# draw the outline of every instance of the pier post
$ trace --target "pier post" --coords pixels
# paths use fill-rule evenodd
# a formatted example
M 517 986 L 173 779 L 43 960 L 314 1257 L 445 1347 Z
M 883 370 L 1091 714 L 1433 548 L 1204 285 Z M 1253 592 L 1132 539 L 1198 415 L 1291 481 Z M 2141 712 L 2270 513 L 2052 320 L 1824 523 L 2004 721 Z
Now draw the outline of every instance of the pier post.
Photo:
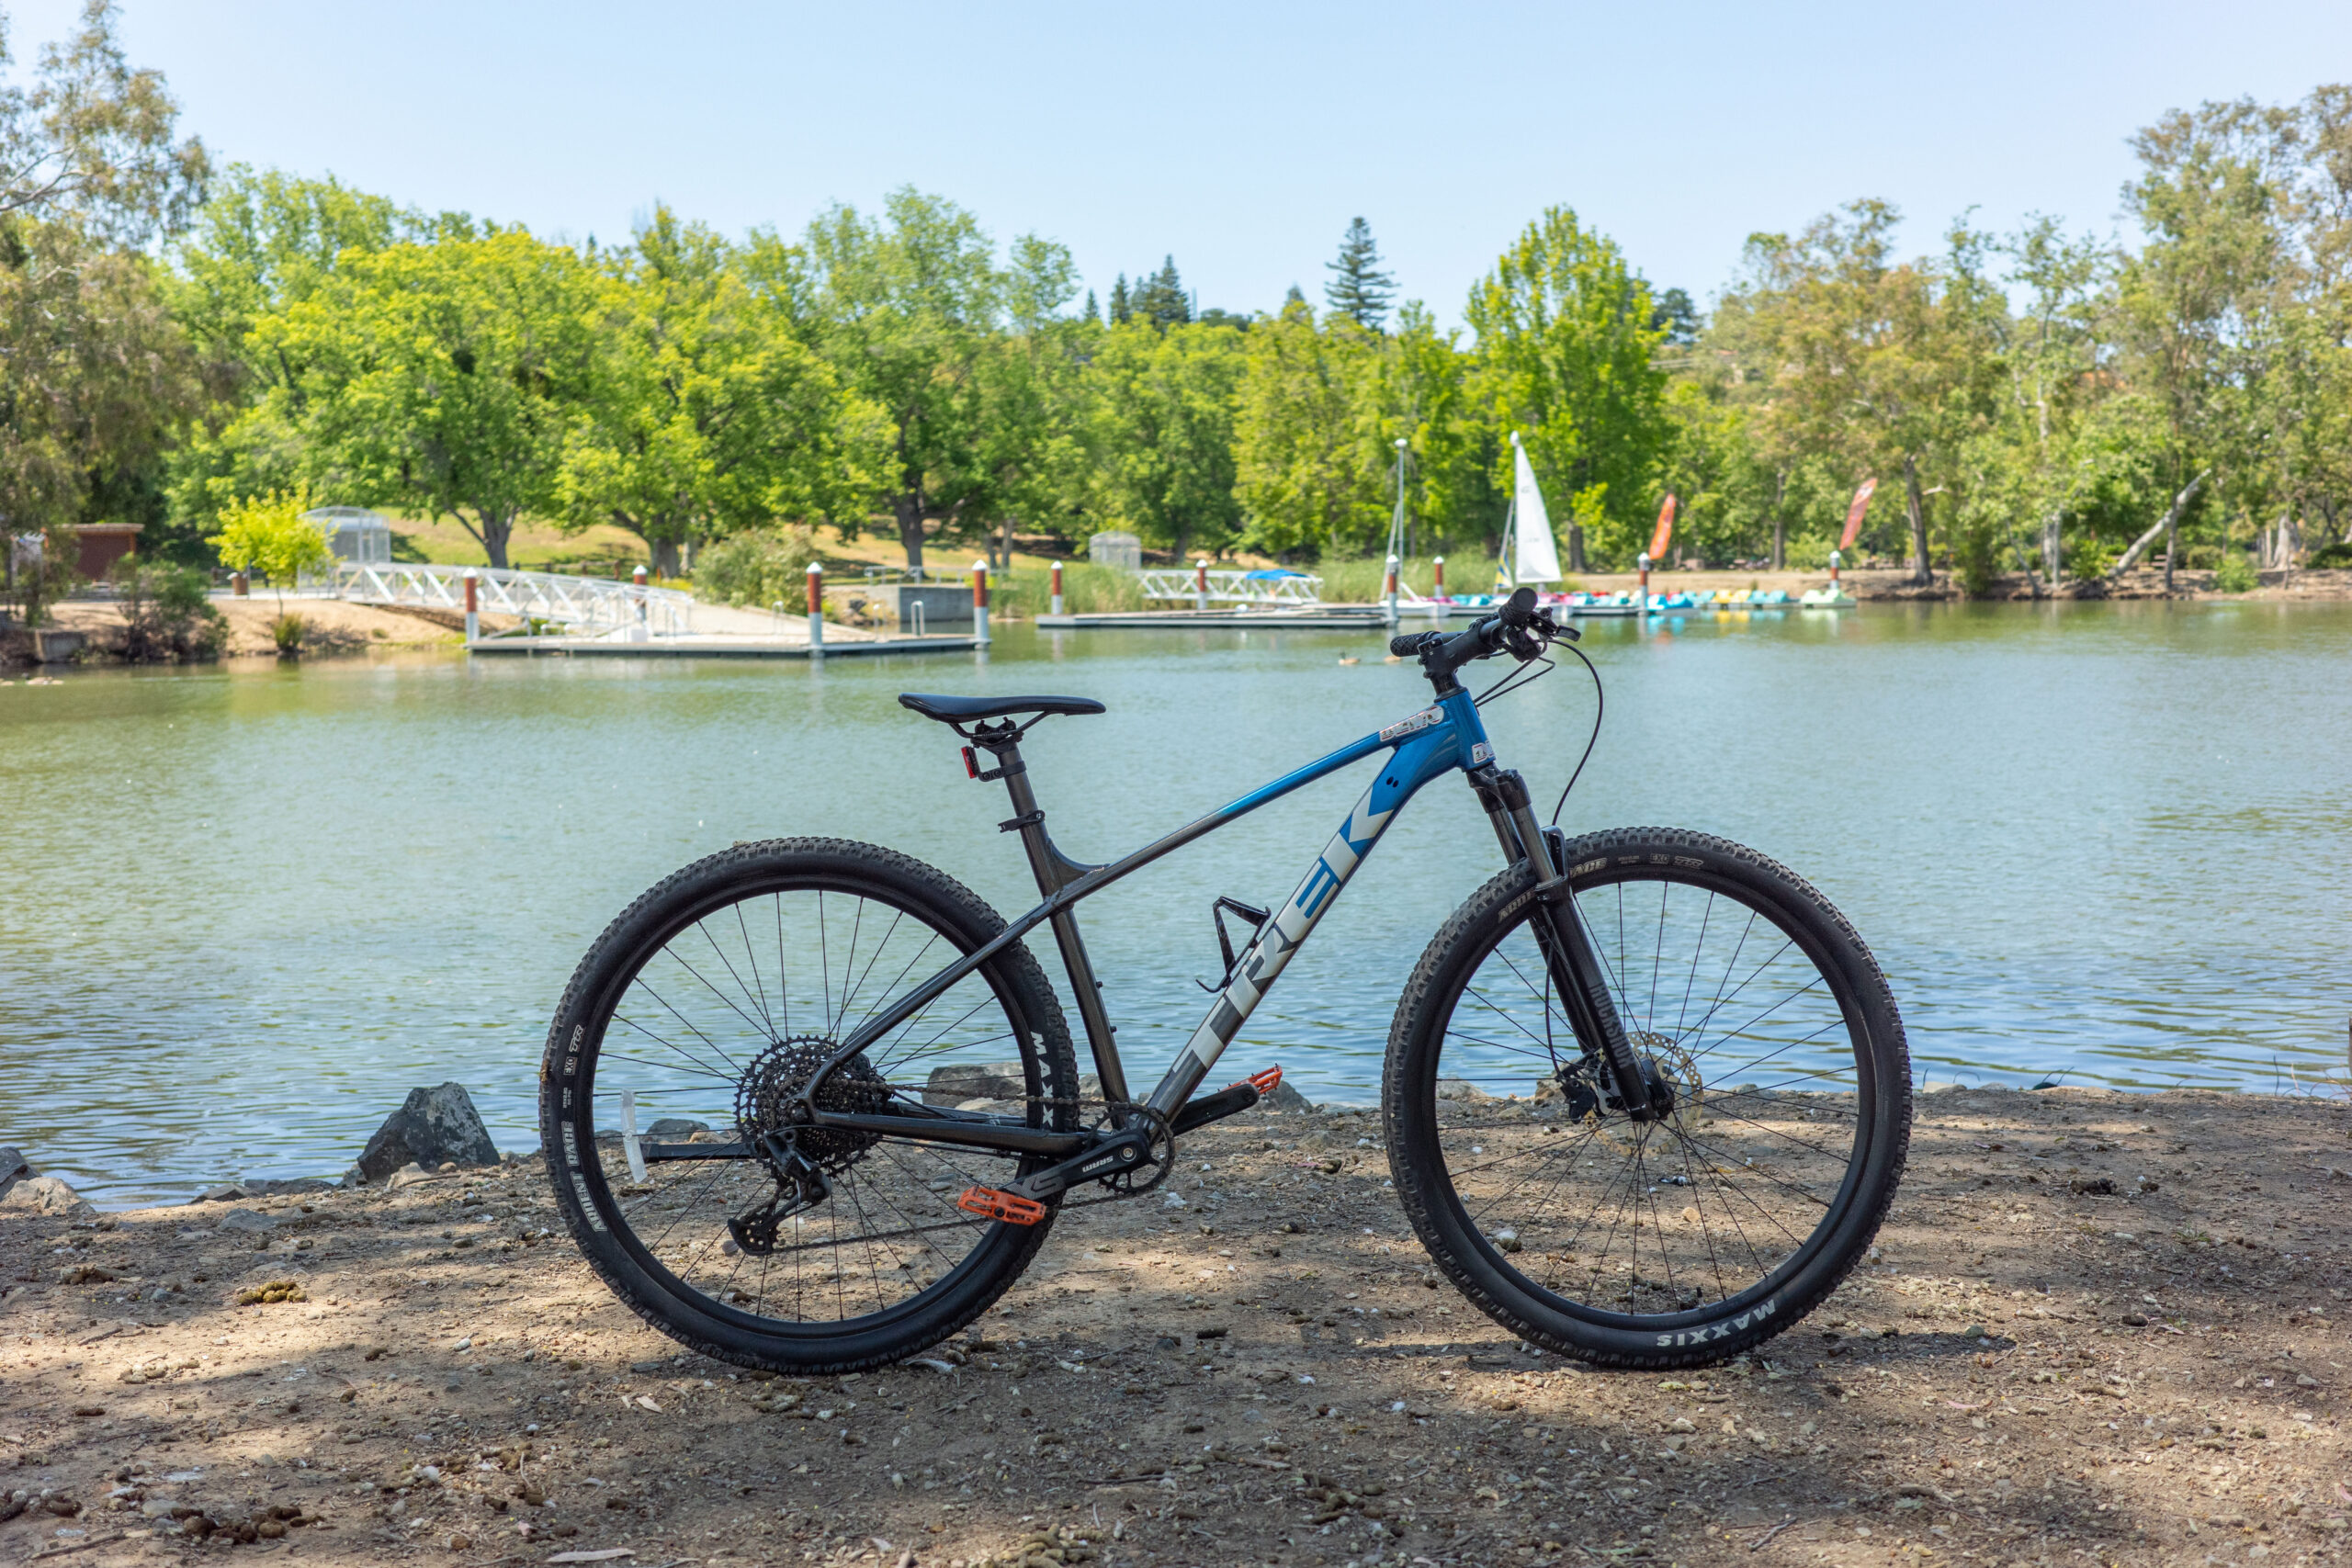
M 823 570 L 820 564 L 813 562 L 807 567 L 807 604 L 808 640 L 811 659 L 823 658 L 822 577 Z
M 644 592 L 648 583 L 648 571 L 645 565 L 638 564 L 633 568 L 631 581 L 634 588 L 638 591 L 635 596 L 636 619 L 640 628 L 647 627 L 649 621 L 649 601 Z
M 1057 559 L 1051 566 L 1050 614 L 1058 616 L 1064 613 L 1063 564 Z
M 1399 571 L 1399 558 L 1392 553 L 1386 558 L 1384 596 L 1386 623 L 1393 627 L 1398 621 Z
M 983 649 L 989 645 L 988 566 L 984 560 L 975 560 L 972 569 L 972 583 L 976 644 Z
M 1833 597 L 1841 592 L 1840 585 L 1840 576 L 1842 562 L 1841 553 L 1834 548 L 1829 554 L 1830 585 Z
M 231 579 L 232 594 L 233 598 L 246 598 L 250 596 L 250 580 L 246 571 L 239 570 L 232 574 Z
M 1649 575 L 1652 565 L 1651 558 L 1645 550 L 1638 556 L 1639 586 L 1638 611 L 1645 616 L 1650 611 Z
M 478 572 L 469 567 L 463 575 L 463 593 L 465 637 L 469 645 L 479 639 Z
M 1206 611 L 1209 607 L 1207 577 L 1208 564 L 1206 558 L 1198 558 L 1196 561 L 1195 579 L 1195 607 L 1197 611 Z
M 1441 555 L 1433 557 L 1433 597 L 1442 603 L 1447 597 L 1445 590 L 1443 574 L 1444 558 Z

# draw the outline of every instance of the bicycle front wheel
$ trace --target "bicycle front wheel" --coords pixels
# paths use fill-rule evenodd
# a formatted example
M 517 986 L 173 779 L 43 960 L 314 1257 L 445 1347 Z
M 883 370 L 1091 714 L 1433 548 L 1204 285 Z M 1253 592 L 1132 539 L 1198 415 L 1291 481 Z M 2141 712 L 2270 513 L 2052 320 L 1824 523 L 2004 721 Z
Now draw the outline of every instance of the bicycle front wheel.
M 621 1299 L 673 1338 L 725 1360 L 783 1371 L 846 1371 L 901 1359 L 970 1323 L 1015 1280 L 1042 1243 L 1053 1219 L 1022 1226 L 959 1211 L 964 1189 L 1001 1187 L 1048 1158 L 791 1125 L 786 1107 L 860 1023 L 1001 931 L 1001 918 L 945 874 L 888 850 L 830 840 L 785 840 L 741 845 L 681 870 L 636 900 L 600 937 L 571 980 L 552 1023 L 542 1075 L 541 1135 L 561 1212 L 588 1260 Z M 959 1096 L 981 1083 L 996 1114 L 1029 1127 L 1077 1127 L 1079 1078 L 1062 1012 L 1033 955 L 1016 942 L 842 1065 L 818 1091 L 818 1104 L 835 1111 L 887 1113 L 925 1101 L 934 1068 L 949 1064 L 992 1070 L 961 1076 Z M 763 1135 L 781 1141 L 821 1175 L 787 1183 L 761 1151 Z
M 1390 1162 L 1399 1198 L 1433 1258 L 1474 1303 L 1527 1341 L 1599 1363 L 1668 1368 L 1717 1359 L 1761 1343 L 1817 1304 L 1863 1254 L 1894 1196 L 1906 1155 L 1911 1105 L 1906 1046 L 1894 1001 L 1869 950 L 1832 906 L 1802 879 L 1749 849 L 1693 832 L 1646 829 L 1592 833 L 1566 844 L 1573 894 L 1634 1052 L 1671 1104 L 1636 1122 L 1619 1102 L 1607 1064 L 1581 1055 L 1537 939 L 1538 904 L 1524 863 L 1493 879 L 1450 919 L 1427 949 L 1395 1017 L 1383 1089 Z

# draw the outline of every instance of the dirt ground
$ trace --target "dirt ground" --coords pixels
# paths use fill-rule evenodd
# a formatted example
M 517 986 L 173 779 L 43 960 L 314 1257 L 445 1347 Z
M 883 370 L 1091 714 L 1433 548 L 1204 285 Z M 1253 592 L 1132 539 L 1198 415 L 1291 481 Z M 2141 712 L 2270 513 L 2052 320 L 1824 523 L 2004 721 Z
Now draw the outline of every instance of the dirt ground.
M 2352 1110 L 2338 1100 L 1952 1089 L 1922 1097 L 1909 1178 L 1872 1263 L 1754 1359 L 1679 1376 L 1595 1372 L 1527 1351 L 1436 1283 L 1394 1203 L 1370 1113 L 1251 1113 L 1183 1140 L 1179 1212 L 1157 1199 L 1065 1213 L 1031 1275 L 935 1361 L 854 1378 L 762 1379 L 676 1349 L 609 1298 L 558 1231 L 543 1170 L 531 1161 L 380 1190 L 337 1191 L 72 1218 L 0 1203 L 0 1500 L 6 1560 L 106 1563 L 277 1555 L 316 1562 L 982 1564 L 1717 1564 L 2306 1562 L 2339 1557 L 2346 1529 L 2345 1283 Z

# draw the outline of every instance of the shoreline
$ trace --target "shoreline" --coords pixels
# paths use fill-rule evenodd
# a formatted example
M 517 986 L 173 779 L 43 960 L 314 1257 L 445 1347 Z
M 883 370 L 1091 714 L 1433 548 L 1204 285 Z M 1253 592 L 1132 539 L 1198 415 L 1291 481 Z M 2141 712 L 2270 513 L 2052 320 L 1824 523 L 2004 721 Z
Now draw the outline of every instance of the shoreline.
M 2224 1543 L 2324 1562 L 2344 1543 L 2351 1230 L 2340 1217 L 2352 1104 L 2219 1092 L 1938 1089 L 1918 1099 L 1908 1172 L 1872 1261 L 1753 1359 L 1666 1377 L 1589 1371 L 1527 1351 L 1429 1275 L 1389 1192 L 1375 1116 L 1250 1111 L 1184 1140 L 1184 1213 L 1131 1202 L 1063 1213 L 1032 1271 L 936 1360 L 850 1377 L 771 1379 L 679 1351 L 604 1290 L 555 1224 L 545 1168 L 529 1162 L 373 1189 L 148 1209 L 78 1221 L 0 1205 L 0 1491 L 40 1505 L 0 1525 L 6 1551 L 87 1547 L 89 1563 L 210 1560 L 236 1534 L 325 1563 L 537 1562 L 571 1551 L 723 1568 L 799 1561 L 936 1564 L 1091 1560 L 1107 1568 L 1271 1562 L 1310 1568 L 1419 1557 L 1442 1568 L 1583 1562 L 1593 1553 L 1702 1565 L 1884 1562 L 1891 1548 L 2002 1561 L 2086 1552 L 2136 1568 L 2198 1559 Z

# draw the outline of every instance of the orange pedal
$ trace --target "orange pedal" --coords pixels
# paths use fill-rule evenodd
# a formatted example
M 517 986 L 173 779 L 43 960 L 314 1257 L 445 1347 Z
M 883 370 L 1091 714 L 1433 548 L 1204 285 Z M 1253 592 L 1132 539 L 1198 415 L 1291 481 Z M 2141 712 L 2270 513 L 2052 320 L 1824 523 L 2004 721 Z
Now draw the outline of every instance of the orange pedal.
M 991 1219 L 1022 1225 L 1034 1225 L 1046 1218 L 1047 1210 L 1042 1203 L 1001 1190 L 975 1187 L 966 1190 L 957 1200 L 958 1209 Z
M 1245 1080 L 1257 1089 L 1261 1097 L 1270 1094 L 1282 1081 L 1283 1070 L 1278 1065 L 1251 1075 Z

